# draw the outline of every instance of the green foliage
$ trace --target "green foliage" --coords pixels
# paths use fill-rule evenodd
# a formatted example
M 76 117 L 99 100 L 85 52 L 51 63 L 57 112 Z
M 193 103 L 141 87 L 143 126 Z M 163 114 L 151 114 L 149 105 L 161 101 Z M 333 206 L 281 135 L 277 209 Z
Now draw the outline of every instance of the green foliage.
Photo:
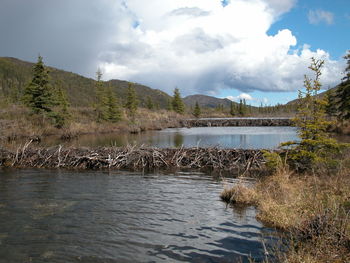
M 106 113 L 107 111 L 107 120 L 111 122 L 117 122 L 121 120 L 122 118 L 122 112 L 118 101 L 114 93 L 113 92 L 111 87 L 109 87 L 106 94 L 108 99 L 107 100 L 107 108 Z
M 67 98 L 72 107 L 88 107 L 94 105 L 95 107 L 96 99 L 96 80 L 84 77 L 74 73 L 49 67 L 48 66 L 50 73 L 49 84 L 54 87 L 57 82 L 62 82 L 62 87 L 67 93 Z M 0 57 L 0 94 L 1 94 L 12 103 L 17 103 L 19 98 L 23 97 L 26 86 L 32 79 L 32 69 L 35 64 L 12 58 L 6 58 Z M 142 105 L 146 105 L 147 96 L 150 96 L 154 102 L 157 101 L 161 109 L 166 109 L 168 100 L 172 97 L 159 90 L 149 88 L 149 87 L 135 83 L 134 85 L 138 99 Z M 106 87 L 111 86 L 113 91 L 120 100 L 120 103 L 124 105 L 126 101 L 127 93 L 129 82 L 118 80 L 111 80 L 106 82 L 102 81 Z
M 195 107 L 193 111 L 193 115 L 197 118 L 199 118 L 201 114 L 201 109 L 198 103 L 199 102 L 196 102 Z
M 239 105 L 238 108 L 238 112 L 240 116 L 245 116 L 247 111 L 246 108 L 246 102 L 244 98 L 244 100 L 240 99 Z
M 232 102 L 230 104 L 230 114 L 231 116 L 235 116 L 236 114 L 237 113 L 235 104 Z
M 25 90 L 23 98 L 24 103 L 36 114 L 44 113 L 48 113 L 52 111 L 52 107 L 54 106 L 53 94 L 51 86 L 49 84 L 49 76 L 48 71 L 43 63 L 43 59 L 40 55 L 37 62 L 34 67 L 33 72 L 33 77 L 31 81 Z
M 170 99 L 168 99 L 167 108 L 168 111 L 173 111 L 172 100 Z
M 321 88 L 320 77 L 324 61 L 312 58 L 312 62 L 310 68 L 313 72 L 316 78 L 312 79 L 306 76 L 304 82 L 305 91 L 299 90 L 299 99 L 303 102 L 299 104 L 297 115 L 294 119 L 295 124 L 298 128 L 298 133 L 301 140 L 300 142 L 288 142 L 281 145 L 289 148 L 289 159 L 297 170 L 303 170 L 311 168 L 316 162 L 325 162 L 327 158 L 339 152 L 342 146 L 335 140 L 330 138 L 327 132 L 327 127 L 332 123 L 326 119 L 325 107 L 326 103 L 324 98 L 321 98 L 317 95 Z
M 146 107 L 151 110 L 152 110 L 156 108 L 156 106 L 153 101 L 151 97 L 149 96 L 147 96 L 146 103 Z
M 96 74 L 96 78 L 95 97 L 95 102 L 94 107 L 97 119 L 97 121 L 101 121 L 108 120 L 108 112 L 107 110 L 108 98 L 106 95 L 106 89 L 103 82 L 102 81 L 102 73 L 99 68 Z
M 185 106 L 180 94 L 180 92 L 178 88 L 175 88 L 174 93 L 173 99 L 172 102 L 172 107 L 174 111 L 180 114 L 183 114 L 185 110 Z
M 325 100 L 326 104 L 325 107 L 325 111 L 328 116 L 336 116 L 338 110 L 337 107 L 336 97 L 333 91 L 331 90 L 327 90 L 327 92 L 325 94 Z
M 265 150 L 263 152 L 264 157 L 266 161 L 266 164 L 269 169 L 273 171 L 277 171 L 288 168 L 286 155 L 284 158 L 284 162 L 282 158 L 283 158 L 281 153 L 273 151 L 269 151 Z
M 336 96 L 339 102 L 339 108 L 338 106 L 339 113 L 338 117 L 342 120 L 344 119 L 346 120 L 350 119 L 350 50 L 349 50 L 347 55 L 344 57 L 347 61 L 347 66 L 345 70 L 345 76 L 342 80 L 342 82 L 338 87 Z
M 128 114 L 133 120 L 135 117 L 135 116 L 137 109 L 138 105 L 138 101 L 136 97 L 136 94 L 134 86 L 130 83 L 129 82 L 127 93 L 127 98 L 125 106 L 126 110 L 127 108 Z
M 67 95 L 65 91 L 62 86 L 63 85 L 58 85 L 58 86 L 55 90 L 54 94 L 55 106 L 56 104 L 55 110 L 51 113 L 50 114 L 54 121 L 54 125 L 58 128 L 61 128 L 66 125 L 68 121 L 71 117 L 70 111 L 69 109 L 70 105 L 67 99 Z

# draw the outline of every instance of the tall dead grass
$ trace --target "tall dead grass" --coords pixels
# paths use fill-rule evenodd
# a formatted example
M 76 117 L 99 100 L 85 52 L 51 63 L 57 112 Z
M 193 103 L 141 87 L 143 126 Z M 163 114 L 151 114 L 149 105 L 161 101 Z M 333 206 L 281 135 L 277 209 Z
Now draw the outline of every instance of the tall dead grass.
M 239 184 L 230 189 L 226 189 L 221 193 L 221 198 L 232 203 L 254 205 L 258 208 L 257 218 L 268 225 L 285 231 L 289 241 L 289 250 L 285 253 L 277 253 L 278 261 L 291 263 L 302 262 L 308 263 L 317 262 L 349 262 L 350 255 L 350 168 L 345 166 L 332 175 L 323 170 L 313 174 L 301 175 L 294 174 L 287 169 L 280 169 L 271 176 L 262 179 L 252 187 Z

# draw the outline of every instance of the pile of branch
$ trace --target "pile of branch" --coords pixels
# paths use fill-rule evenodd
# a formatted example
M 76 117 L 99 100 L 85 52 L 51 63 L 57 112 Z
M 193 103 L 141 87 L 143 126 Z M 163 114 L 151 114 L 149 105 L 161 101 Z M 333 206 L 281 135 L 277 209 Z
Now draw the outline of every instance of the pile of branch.
M 187 148 L 171 149 L 124 147 L 120 148 L 115 147 L 91 149 L 85 148 L 65 148 L 59 146 L 48 148 L 32 148 L 27 144 L 22 147 L 18 148 L 16 152 L 12 152 L 0 149 L 0 167 L 21 167 L 50 168 L 61 167 L 66 168 L 99 169 L 107 168 L 118 169 L 131 169 L 135 170 L 165 168 L 208 168 L 226 170 L 236 170 L 247 171 L 251 169 L 259 169 L 263 167 L 265 162 L 261 150 L 255 150 L 231 149 L 209 148 Z

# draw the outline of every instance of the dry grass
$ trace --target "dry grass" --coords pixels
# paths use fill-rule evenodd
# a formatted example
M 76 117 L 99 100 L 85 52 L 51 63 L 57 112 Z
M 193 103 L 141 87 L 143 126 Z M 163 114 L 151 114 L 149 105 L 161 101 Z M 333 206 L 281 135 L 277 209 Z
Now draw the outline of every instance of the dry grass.
M 350 168 L 344 167 L 336 174 L 327 174 L 297 175 L 293 174 L 286 169 L 280 170 L 271 176 L 260 180 L 253 188 L 248 188 L 240 184 L 230 189 L 225 189 L 222 194 L 222 198 L 231 202 L 245 204 L 255 204 L 258 209 L 258 219 L 269 225 L 286 231 L 290 238 L 290 250 L 285 254 L 278 253 L 279 262 L 286 262 L 290 263 L 303 262 L 309 263 L 314 262 L 349 262 L 350 252 Z
M 48 118 L 32 115 L 29 109 L 23 106 L 17 105 L 8 105 L 0 111 L 0 139 L 10 140 L 15 140 L 19 138 L 35 138 L 39 139 L 45 136 L 54 135 L 58 135 L 65 139 L 76 137 L 81 134 L 98 133 L 109 133 L 123 131 L 137 133 L 146 130 L 157 130 L 170 127 L 179 127 L 181 119 L 188 117 L 164 110 L 153 111 L 142 108 L 139 109 L 134 120 L 130 120 L 124 111 L 123 118 L 120 122 L 115 123 L 103 122 L 97 122 L 95 116 L 93 109 L 84 107 L 78 108 L 71 108 L 71 117 L 66 126 L 60 129 L 54 127 Z

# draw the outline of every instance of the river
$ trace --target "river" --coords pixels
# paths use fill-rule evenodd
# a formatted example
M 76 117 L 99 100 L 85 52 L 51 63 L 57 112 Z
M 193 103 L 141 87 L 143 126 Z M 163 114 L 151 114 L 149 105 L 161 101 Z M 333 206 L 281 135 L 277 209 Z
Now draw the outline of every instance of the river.
M 234 262 L 241 256 L 246 263 L 250 254 L 258 262 L 264 258 L 264 252 L 261 240 L 265 237 L 265 242 L 271 243 L 272 230 L 265 227 L 255 219 L 256 211 L 253 207 L 239 210 L 228 207 L 218 197 L 223 188 L 223 181 L 213 176 L 196 173 L 179 173 L 173 174 L 155 173 L 147 174 L 124 172 L 37 170 L 0 170 L 0 263 L 17 262 L 102 262 Z M 235 179 L 226 179 L 226 182 L 235 183 Z

